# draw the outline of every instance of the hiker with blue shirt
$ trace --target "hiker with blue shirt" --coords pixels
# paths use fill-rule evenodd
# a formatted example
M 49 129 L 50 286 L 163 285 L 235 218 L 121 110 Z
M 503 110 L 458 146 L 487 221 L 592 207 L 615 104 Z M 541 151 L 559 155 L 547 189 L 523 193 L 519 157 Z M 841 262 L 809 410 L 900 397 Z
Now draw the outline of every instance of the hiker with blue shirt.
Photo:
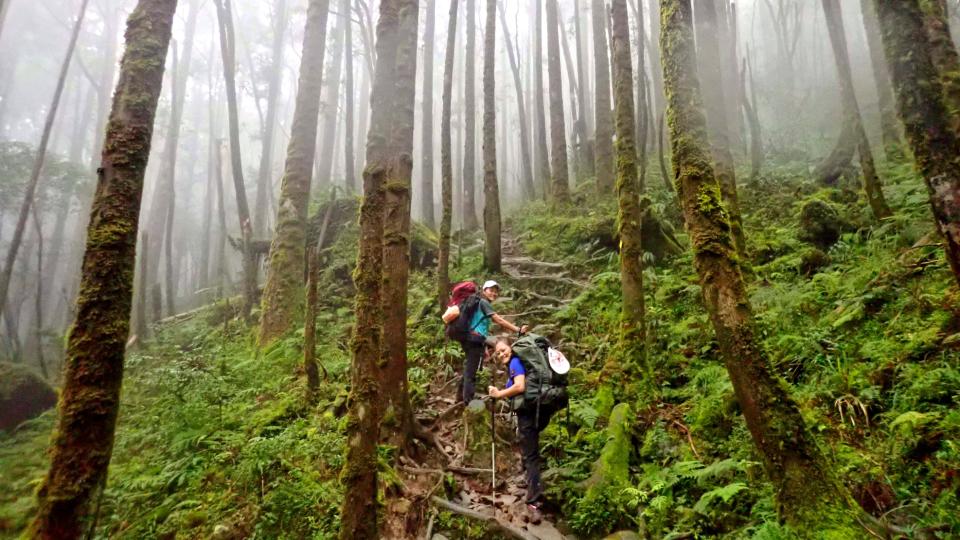
M 539 433 L 548 426 L 554 409 L 546 407 L 542 408 L 520 407 L 516 411 L 521 456 L 525 471 L 527 488 L 526 503 L 529 521 L 536 524 L 542 520 L 541 510 L 544 500 L 544 491 L 541 479 L 541 458 L 539 446 Z M 507 364 L 508 378 L 505 389 L 499 389 L 494 386 L 488 386 L 488 395 L 495 399 L 511 399 L 524 394 L 527 383 L 527 373 L 521 358 L 515 354 L 507 339 L 500 336 L 495 342 L 494 354 L 501 364 Z
M 477 372 L 483 358 L 486 340 L 489 335 L 489 328 L 492 321 L 510 332 L 522 334 L 528 331 L 528 326 L 516 326 L 496 313 L 491 303 L 499 297 L 500 285 L 495 281 L 489 280 L 484 283 L 481 291 L 473 300 L 477 302 L 469 321 L 468 331 L 460 342 L 465 354 L 462 389 L 462 399 L 465 404 L 474 399 Z

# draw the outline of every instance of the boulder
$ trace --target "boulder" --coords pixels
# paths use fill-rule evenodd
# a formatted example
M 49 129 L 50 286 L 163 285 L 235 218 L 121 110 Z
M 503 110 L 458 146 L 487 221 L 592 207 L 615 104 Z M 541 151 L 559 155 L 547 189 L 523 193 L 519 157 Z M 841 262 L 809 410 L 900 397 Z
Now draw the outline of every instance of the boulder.
M 25 366 L 0 361 L 0 431 L 10 431 L 26 421 L 35 418 L 45 411 L 55 406 L 57 402 L 57 394 L 53 388 L 37 374 Z
M 836 209 L 828 202 L 818 199 L 810 199 L 804 203 L 801 208 L 799 220 L 800 231 L 799 238 L 825 251 L 837 242 L 843 229 L 843 223 Z

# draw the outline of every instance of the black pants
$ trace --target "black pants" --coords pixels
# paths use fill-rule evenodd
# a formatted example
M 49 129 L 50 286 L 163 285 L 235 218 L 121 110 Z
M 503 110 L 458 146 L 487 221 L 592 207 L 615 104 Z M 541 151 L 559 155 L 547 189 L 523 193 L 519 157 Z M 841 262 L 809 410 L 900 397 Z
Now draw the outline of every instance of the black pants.
M 521 455 L 526 474 L 527 488 L 526 500 L 527 504 L 541 504 L 543 497 L 543 488 L 541 480 L 541 457 L 539 447 L 539 434 L 549 423 L 553 411 L 541 408 L 538 416 L 536 409 L 531 410 L 521 410 L 517 412 L 518 427 Z
M 470 341 L 461 342 L 465 355 L 462 383 L 461 385 L 462 391 L 461 397 L 464 403 L 469 404 L 470 401 L 474 399 L 477 372 L 483 357 L 484 349 L 484 344 Z

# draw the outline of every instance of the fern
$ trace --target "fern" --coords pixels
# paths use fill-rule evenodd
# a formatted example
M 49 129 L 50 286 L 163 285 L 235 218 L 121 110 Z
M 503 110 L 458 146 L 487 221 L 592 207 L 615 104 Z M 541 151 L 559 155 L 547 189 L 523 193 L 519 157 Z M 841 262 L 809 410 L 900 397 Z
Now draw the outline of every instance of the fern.
M 722 487 L 711 490 L 703 494 L 697 503 L 693 507 L 694 510 L 702 514 L 707 514 L 710 508 L 717 499 L 721 500 L 723 503 L 727 503 L 740 492 L 744 490 L 748 487 L 745 483 L 739 482 L 733 482 Z

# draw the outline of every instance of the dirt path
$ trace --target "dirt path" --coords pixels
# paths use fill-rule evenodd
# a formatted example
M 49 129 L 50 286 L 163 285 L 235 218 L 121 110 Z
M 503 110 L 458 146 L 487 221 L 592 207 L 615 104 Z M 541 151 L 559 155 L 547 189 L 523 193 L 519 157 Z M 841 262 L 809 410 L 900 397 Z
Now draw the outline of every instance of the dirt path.
M 560 517 L 547 512 L 540 524 L 529 523 L 524 502 L 525 482 L 516 445 L 515 420 L 504 400 L 474 402 L 468 411 L 456 401 L 461 376 L 448 378 L 439 373 L 437 378 L 431 382 L 426 401 L 415 413 L 419 423 L 426 428 L 432 438 L 428 453 L 417 463 L 404 456 L 400 470 L 407 498 L 412 495 L 430 507 L 418 530 L 412 533 L 403 530 L 399 519 L 388 519 L 386 534 L 390 537 L 442 540 L 449 531 L 439 531 L 434 518 L 439 507 L 467 516 L 468 520 L 485 520 L 491 530 L 499 529 L 504 536 L 537 540 L 561 540 L 566 538 L 554 523 Z M 535 332 L 554 338 L 555 328 L 548 324 L 538 324 L 538 319 L 570 302 L 586 284 L 571 276 L 562 264 L 534 260 L 524 255 L 516 239 L 504 238 L 504 292 L 511 300 L 511 308 L 502 314 L 511 321 L 530 325 Z M 502 386 L 506 376 L 501 367 L 485 360 L 477 381 L 478 395 L 490 384 Z M 409 512 L 409 503 L 391 500 L 388 515 L 400 517 Z M 495 409 L 495 446 L 490 448 L 491 409 Z M 442 480 L 449 473 L 456 480 L 454 489 Z M 460 364 L 461 358 L 447 359 L 454 365 Z M 491 457 L 495 453 L 495 475 Z

